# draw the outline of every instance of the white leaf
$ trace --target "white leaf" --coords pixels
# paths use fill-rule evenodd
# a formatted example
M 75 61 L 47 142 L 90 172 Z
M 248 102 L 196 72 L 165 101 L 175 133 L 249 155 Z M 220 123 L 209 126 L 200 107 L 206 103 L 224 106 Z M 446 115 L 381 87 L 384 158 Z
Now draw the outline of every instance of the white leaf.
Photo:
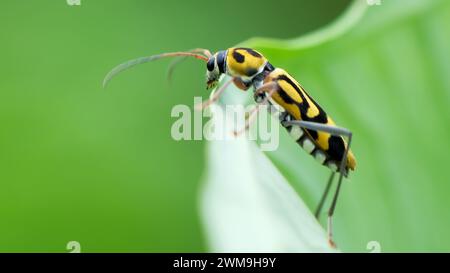
M 252 142 L 242 136 L 232 140 L 215 140 L 208 142 L 208 165 L 205 184 L 202 192 L 201 211 L 204 224 L 211 251 L 218 252 L 336 252 L 329 244 L 326 233 L 298 195 L 263 152 Z M 223 126 L 226 132 L 232 133 L 233 128 L 231 122 L 224 121 L 213 115 L 215 126 Z M 213 113 L 219 109 L 220 105 L 213 105 Z

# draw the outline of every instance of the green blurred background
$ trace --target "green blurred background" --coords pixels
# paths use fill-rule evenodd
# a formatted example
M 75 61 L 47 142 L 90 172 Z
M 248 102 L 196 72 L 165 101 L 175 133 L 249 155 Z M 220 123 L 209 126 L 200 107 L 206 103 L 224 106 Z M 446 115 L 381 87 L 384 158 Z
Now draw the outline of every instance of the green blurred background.
M 65 0 L 11 1 L 3 2 L 0 12 L 0 70 L 2 77 L 0 83 L 0 252 L 66 252 L 67 241 L 80 241 L 83 252 L 195 252 L 208 250 L 198 213 L 199 186 L 206 163 L 204 158 L 206 141 L 175 142 L 170 135 L 172 107 L 177 104 L 193 105 L 193 96 L 208 96 L 204 88 L 205 66 L 196 61 L 187 61 L 176 72 L 170 88 L 165 80 L 168 60 L 143 66 L 118 76 L 106 90 L 101 89 L 101 81 L 108 70 L 124 60 L 157 53 L 203 47 L 214 51 L 230 47 L 255 36 L 278 38 L 297 37 L 331 22 L 348 7 L 350 1 L 214 1 L 95 1 L 81 0 L 81 6 L 68 6 Z M 436 66 L 427 56 L 446 61 L 449 57 L 432 53 L 444 51 L 450 39 L 438 30 L 450 27 L 448 5 L 437 14 L 428 10 L 423 17 L 409 17 L 397 23 L 395 28 L 388 24 L 374 28 L 384 19 L 392 21 L 396 14 L 384 13 L 385 17 L 372 14 L 364 26 L 339 42 L 310 50 L 282 50 L 283 44 L 254 42 L 276 64 L 287 68 L 307 86 L 316 99 L 331 112 L 337 121 L 355 130 L 354 149 L 360 164 L 351 181 L 344 189 L 336 223 L 336 237 L 343 250 L 364 251 L 368 240 L 379 240 L 384 251 L 448 251 L 450 247 L 447 193 L 450 191 L 444 171 L 449 156 L 441 152 L 448 135 L 448 84 L 439 82 L 449 71 L 448 65 Z M 322 182 L 328 173 L 315 164 L 293 143 L 286 141 L 280 144 L 281 153 L 269 155 L 301 194 L 309 206 L 313 207 L 323 186 Z M 403 5 L 405 12 L 420 10 L 423 6 Z M 400 60 L 386 64 L 379 60 L 401 56 Z M 431 51 L 421 51 L 422 45 L 430 36 L 433 42 L 424 46 Z M 383 92 L 369 92 L 366 87 L 383 88 Z M 428 132 L 429 139 L 424 139 L 419 132 Z M 370 83 L 354 80 L 370 78 Z M 379 40 L 379 33 L 390 33 Z M 403 81 L 396 81 L 404 70 Z M 440 137 L 433 145 L 433 134 Z M 417 37 L 413 31 L 423 29 Z M 383 2 L 377 9 L 387 8 Z M 386 130 L 385 120 L 391 120 Z M 368 32 L 376 33 L 367 39 Z M 312 174 L 308 178 L 303 170 Z
M 335 18 L 345 8 L 349 1 L 225 1 L 143 1 L 81 0 L 81 6 L 68 6 L 65 0 L 17 1 L 3 1 L 0 13 L 0 122 L 1 126 L 0 139 L 0 251 L 26 251 L 65 252 L 67 241 L 79 241 L 83 251 L 207 251 L 198 214 L 198 189 L 204 165 L 204 142 L 175 142 L 170 136 L 170 127 L 174 119 L 169 116 L 174 104 L 192 104 L 194 95 L 208 95 L 204 87 L 205 66 L 195 61 L 186 62 L 176 73 L 170 89 L 164 79 L 168 61 L 145 66 L 117 78 L 106 91 L 101 89 L 101 81 L 108 70 L 122 61 L 139 56 L 198 47 L 208 48 L 214 51 L 232 46 L 253 36 L 291 37 L 319 27 Z

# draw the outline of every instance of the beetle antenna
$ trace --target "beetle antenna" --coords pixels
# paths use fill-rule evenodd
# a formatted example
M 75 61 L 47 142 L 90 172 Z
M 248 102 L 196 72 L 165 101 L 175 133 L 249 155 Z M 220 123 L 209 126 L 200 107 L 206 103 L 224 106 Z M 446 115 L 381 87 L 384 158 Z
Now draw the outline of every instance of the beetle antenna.
M 187 56 L 180 56 L 172 61 L 169 65 L 167 72 L 167 81 L 170 85 L 171 82 L 173 73 L 175 69 L 175 67 L 187 58 Z M 190 50 L 187 52 L 196 53 L 197 53 L 205 55 L 208 59 L 212 56 L 211 52 L 207 49 L 200 48 L 196 48 L 191 50 Z
M 123 71 L 140 64 L 149 62 L 157 60 L 162 58 L 169 57 L 183 56 L 192 57 L 202 60 L 206 62 L 208 61 L 208 57 L 200 54 L 189 52 L 172 52 L 170 53 L 166 53 L 155 55 L 150 56 L 142 57 L 125 62 L 113 68 L 105 77 L 103 81 L 103 88 L 105 88 L 108 83 L 114 76 Z

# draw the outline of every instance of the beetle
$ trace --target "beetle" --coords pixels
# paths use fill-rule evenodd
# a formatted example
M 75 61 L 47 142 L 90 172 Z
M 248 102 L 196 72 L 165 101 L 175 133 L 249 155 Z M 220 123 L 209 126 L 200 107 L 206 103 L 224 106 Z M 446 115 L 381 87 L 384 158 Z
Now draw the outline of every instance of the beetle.
M 116 74 L 136 65 L 168 57 L 193 57 L 206 62 L 206 90 L 216 88 L 222 75 L 229 75 L 231 79 L 218 88 L 209 99 L 199 107 L 204 108 L 215 102 L 230 83 L 234 83 L 238 88 L 245 91 L 253 86 L 254 92 L 254 98 L 257 103 L 256 107 L 251 110 L 247 118 L 245 126 L 241 131 L 235 131 L 236 135 L 248 129 L 262 105 L 269 105 L 271 113 L 279 117 L 281 124 L 301 147 L 321 164 L 331 169 L 331 173 L 315 213 L 318 219 L 336 173 L 339 174 L 338 182 L 331 205 L 328 211 L 328 236 L 330 244 L 334 246 L 332 238 L 332 220 L 341 186 L 343 177 L 347 177 L 350 170 L 356 170 L 356 159 L 350 148 L 352 137 L 352 132 L 345 128 L 337 127 L 334 121 L 294 78 L 281 68 L 276 68 L 260 53 L 254 49 L 241 47 L 234 47 L 219 51 L 213 54 L 207 49 L 194 49 L 190 51 L 166 53 L 139 58 L 121 64 L 112 69 L 106 76 L 103 82 L 104 87 Z M 169 76 L 176 64 L 183 59 L 178 59 L 170 65 Z

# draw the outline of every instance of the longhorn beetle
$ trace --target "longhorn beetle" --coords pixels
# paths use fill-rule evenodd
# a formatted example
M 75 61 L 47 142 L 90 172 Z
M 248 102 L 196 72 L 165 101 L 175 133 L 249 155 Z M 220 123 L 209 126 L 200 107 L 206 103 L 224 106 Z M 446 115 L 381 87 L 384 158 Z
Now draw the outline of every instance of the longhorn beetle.
M 339 173 L 338 183 L 328 213 L 328 236 L 330 245 L 335 246 L 332 237 L 332 217 L 334 213 L 343 177 L 347 177 L 349 170 L 355 170 L 356 160 L 350 148 L 352 138 L 352 134 L 350 130 L 336 126 L 334 122 L 318 103 L 316 103 L 313 99 L 299 83 L 283 69 L 274 67 L 261 53 L 249 48 L 238 47 L 223 50 L 213 54 L 207 49 L 195 49 L 185 52 L 174 52 L 138 58 L 121 64 L 112 69 L 106 76 L 103 83 L 103 87 L 117 74 L 133 66 L 167 57 L 193 57 L 205 61 L 207 69 L 206 76 L 206 86 L 208 90 L 216 87 L 220 78 L 224 73 L 232 78 L 218 88 L 211 97 L 199 107 L 204 108 L 217 101 L 221 94 L 232 81 L 240 89 L 245 91 L 252 87 L 254 88 L 254 97 L 257 104 L 250 112 L 246 120 L 245 127 L 240 131 L 234 133 L 239 134 L 249 128 L 252 121 L 256 116 L 262 105 L 270 105 L 271 112 L 279 117 L 281 124 L 301 147 L 321 164 L 331 169 L 331 174 L 314 215 L 319 218 L 321 210 L 328 194 L 336 173 Z M 173 62 L 169 70 L 169 77 L 178 62 L 183 59 L 179 58 Z M 344 138 L 348 138 L 348 143 Z

